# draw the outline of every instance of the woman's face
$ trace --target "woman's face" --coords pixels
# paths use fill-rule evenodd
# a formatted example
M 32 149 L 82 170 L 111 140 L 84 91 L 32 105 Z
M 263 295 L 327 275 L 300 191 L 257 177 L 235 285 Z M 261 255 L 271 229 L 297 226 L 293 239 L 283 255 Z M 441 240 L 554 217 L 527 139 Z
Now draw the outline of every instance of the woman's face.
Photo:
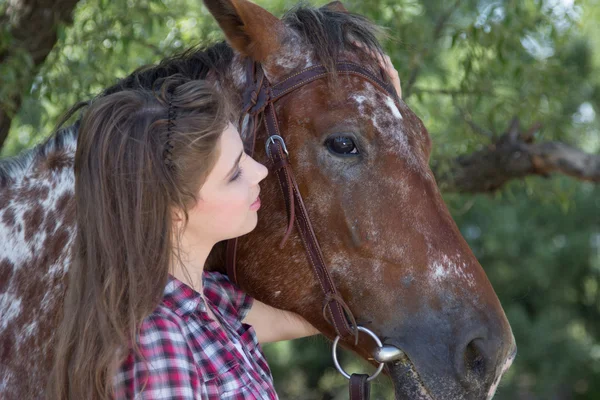
M 189 210 L 189 220 L 184 234 L 194 241 L 202 241 L 211 245 L 220 241 L 240 236 L 252 231 L 257 225 L 257 212 L 260 207 L 259 191 L 260 192 L 259 182 L 267 176 L 268 172 L 267 168 L 246 154 L 238 130 L 230 123 L 221 136 L 219 143 L 219 156 L 214 167 L 208 176 L 199 193 L 197 204 Z

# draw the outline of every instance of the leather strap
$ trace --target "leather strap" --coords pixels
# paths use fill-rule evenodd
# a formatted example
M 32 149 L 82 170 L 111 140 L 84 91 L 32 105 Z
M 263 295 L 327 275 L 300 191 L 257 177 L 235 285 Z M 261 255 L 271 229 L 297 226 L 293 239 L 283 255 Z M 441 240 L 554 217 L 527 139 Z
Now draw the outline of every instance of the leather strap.
M 324 66 L 318 65 L 310 67 L 290 76 L 274 85 L 271 90 L 272 102 L 277 100 L 302 86 L 315 80 L 323 78 L 331 74 Z M 398 96 L 392 84 L 387 82 L 375 76 L 368 70 L 359 65 L 349 62 L 338 62 L 336 65 L 336 74 L 342 74 L 359 76 L 368 81 L 381 90 L 386 92 L 393 98 L 395 102 L 398 102 Z
M 349 388 L 350 396 L 350 400 L 362 400 L 369 399 L 370 395 L 370 384 L 367 380 L 369 376 L 365 374 L 352 374 L 350 380 Z
M 290 165 L 286 155 L 279 141 L 275 141 L 269 144 L 271 164 L 284 166 L 273 171 L 278 178 L 288 212 L 289 221 L 295 221 L 299 234 L 308 257 L 309 262 L 319 282 L 321 289 L 325 296 L 324 308 L 328 309 L 332 318 L 330 321 L 336 330 L 336 333 L 344 338 L 354 336 L 356 344 L 358 339 L 357 330 L 348 325 L 348 319 L 355 320 L 350 311 L 339 295 L 325 264 L 323 255 L 319 245 Z M 271 120 L 270 105 L 267 109 L 267 124 L 269 130 L 277 127 L 276 122 Z M 356 327 L 356 322 L 351 325 Z
M 273 141 L 269 146 L 269 163 L 273 171 L 277 175 L 285 202 L 288 215 L 288 226 L 280 246 L 281 249 L 290 235 L 295 223 L 304 246 L 310 263 L 324 295 L 323 311 L 328 310 L 331 317 L 328 321 L 334 326 L 337 334 L 344 338 L 353 337 L 358 343 L 358 332 L 355 320 L 350 310 L 339 294 L 325 264 L 323 255 L 298 188 L 288 157 L 283 150 L 279 141 Z M 292 75 L 272 86 L 269 82 L 260 66 L 248 58 L 246 68 L 246 81 L 251 83 L 243 96 L 244 105 L 243 110 L 245 125 L 240 127 L 246 151 L 253 156 L 259 117 L 263 116 L 268 137 L 275 135 L 283 136 L 279 128 L 274 103 L 282 97 L 311 82 L 325 77 L 330 74 L 323 65 L 312 66 Z M 356 64 L 348 62 L 337 62 L 336 67 L 337 74 L 347 74 L 361 77 L 391 96 L 395 103 L 399 105 L 399 99 L 392 84 L 375 76 L 368 70 Z M 226 254 L 226 267 L 228 275 L 232 281 L 237 283 L 236 264 L 236 255 L 237 239 L 228 240 Z
M 247 67 L 247 72 L 252 68 L 260 73 L 256 72 L 256 77 L 251 78 L 251 81 L 255 83 L 247 89 L 243 96 L 244 106 L 241 112 L 253 115 L 258 115 L 266 108 L 268 104 L 272 104 L 281 98 L 299 88 L 313 81 L 326 77 L 332 73 L 327 71 L 325 67 L 321 65 L 317 65 L 302 70 L 271 86 L 264 75 L 261 68 L 251 67 Z M 381 79 L 373 75 L 369 70 L 351 62 L 338 62 L 336 65 L 336 73 L 344 75 L 353 75 L 361 77 L 391 96 L 395 103 L 399 104 L 399 98 L 392 84 Z
M 307 254 L 309 262 L 316 276 L 324 296 L 323 311 L 324 316 L 334 327 L 337 334 L 343 338 L 354 337 L 355 344 L 359 343 L 357 324 L 351 311 L 338 292 L 325 264 L 323 255 L 318 242 L 292 170 L 287 154 L 278 140 L 273 140 L 269 142 L 268 161 L 269 167 L 277 175 L 284 199 L 288 216 L 288 226 L 280 246 L 281 249 L 291 233 L 294 223 Z M 253 157 L 257 133 L 259 117 L 264 117 L 266 131 L 269 139 L 274 135 L 282 136 L 278 124 L 274 103 L 279 99 L 300 87 L 330 74 L 322 65 L 313 66 L 292 75 L 272 86 L 259 65 L 248 59 L 246 69 L 246 82 L 253 83 L 244 94 L 243 118 L 240 122 L 240 128 L 246 152 Z M 362 66 L 347 62 L 336 63 L 337 74 L 348 74 L 361 77 L 391 96 L 395 103 L 399 106 L 399 98 L 392 84 L 386 81 L 383 70 L 381 80 Z M 368 399 L 370 395 L 370 385 L 367 379 L 369 375 L 353 374 L 350 380 L 350 400 L 359 400 Z M 227 241 L 226 258 L 226 266 L 228 277 L 237 284 L 236 259 L 237 238 Z

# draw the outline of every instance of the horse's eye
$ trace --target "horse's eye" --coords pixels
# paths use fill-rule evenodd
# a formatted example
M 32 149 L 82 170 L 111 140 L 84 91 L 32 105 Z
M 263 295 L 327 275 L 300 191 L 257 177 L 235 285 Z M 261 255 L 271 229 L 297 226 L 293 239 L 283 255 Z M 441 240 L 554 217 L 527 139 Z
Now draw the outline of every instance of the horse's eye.
M 326 140 L 326 144 L 329 150 L 335 154 L 344 155 L 359 154 L 358 150 L 352 138 L 347 136 L 334 136 L 336 137 L 331 137 Z

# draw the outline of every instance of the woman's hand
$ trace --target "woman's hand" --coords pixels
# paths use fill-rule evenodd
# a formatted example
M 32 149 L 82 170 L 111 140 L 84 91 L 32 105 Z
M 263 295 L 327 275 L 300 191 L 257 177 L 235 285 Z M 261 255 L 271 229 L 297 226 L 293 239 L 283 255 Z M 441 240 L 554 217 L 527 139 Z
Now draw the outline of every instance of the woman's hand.
M 394 67 L 389 56 L 386 53 L 383 58 L 379 55 L 376 56 L 379 61 L 381 66 L 387 73 L 391 79 L 393 84 L 400 99 L 402 98 L 402 93 L 401 84 L 398 72 Z
M 253 304 L 251 308 L 242 322 L 253 326 L 259 342 L 262 343 L 274 342 L 299 338 L 319 334 L 318 330 L 302 317 L 297 314 L 272 307 L 254 299 Z
M 373 57 L 379 61 L 379 64 L 383 70 L 384 69 L 390 78 L 395 89 L 400 99 L 402 98 L 401 82 L 397 71 L 392 64 L 391 59 L 387 54 L 381 54 L 375 51 L 370 49 L 366 49 L 367 53 L 370 53 Z M 363 49 L 364 49 L 364 45 L 359 42 L 353 41 L 354 45 Z

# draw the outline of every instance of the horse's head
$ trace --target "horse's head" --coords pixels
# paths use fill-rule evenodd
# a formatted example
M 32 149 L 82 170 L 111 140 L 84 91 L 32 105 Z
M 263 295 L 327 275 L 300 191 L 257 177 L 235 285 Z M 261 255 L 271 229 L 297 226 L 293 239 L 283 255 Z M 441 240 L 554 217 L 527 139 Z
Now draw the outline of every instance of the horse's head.
M 359 324 L 372 330 L 386 343 L 403 350 L 407 358 L 388 364 L 388 372 L 394 381 L 398 396 L 414 399 L 485 399 L 492 396 L 502 374 L 512 361 L 516 347 L 508 321 L 486 275 L 459 231 L 443 201 L 428 163 L 431 145 L 427 131 L 418 117 L 401 101 L 397 102 L 386 92 L 360 75 L 339 75 L 334 79 L 318 79 L 304 85 L 279 100 L 275 105 L 280 129 L 289 149 L 292 167 L 331 276 Z M 333 70 L 337 61 L 349 61 L 360 65 L 376 75 L 381 73 L 376 60 L 362 49 L 379 51 L 372 26 L 362 18 L 348 13 L 338 2 L 319 9 L 297 9 L 281 20 L 261 8 L 244 0 L 204 1 L 238 53 L 232 68 L 232 81 L 239 93 L 244 91 L 245 80 L 243 56 L 248 56 L 260 63 L 269 81 L 275 83 L 311 65 L 322 64 Z M 270 304 L 299 313 L 330 338 L 336 335 L 321 313 L 323 296 L 307 260 L 301 239 L 295 232 L 281 250 L 278 245 L 288 222 L 283 197 L 276 178 L 271 175 L 262 186 L 263 209 L 257 230 L 243 239 L 239 248 L 238 275 L 241 285 L 254 296 Z M 371 357 L 372 341 L 362 336 L 358 346 L 347 344 L 367 359 Z M 265 162 L 264 130 L 258 134 L 256 158 Z

